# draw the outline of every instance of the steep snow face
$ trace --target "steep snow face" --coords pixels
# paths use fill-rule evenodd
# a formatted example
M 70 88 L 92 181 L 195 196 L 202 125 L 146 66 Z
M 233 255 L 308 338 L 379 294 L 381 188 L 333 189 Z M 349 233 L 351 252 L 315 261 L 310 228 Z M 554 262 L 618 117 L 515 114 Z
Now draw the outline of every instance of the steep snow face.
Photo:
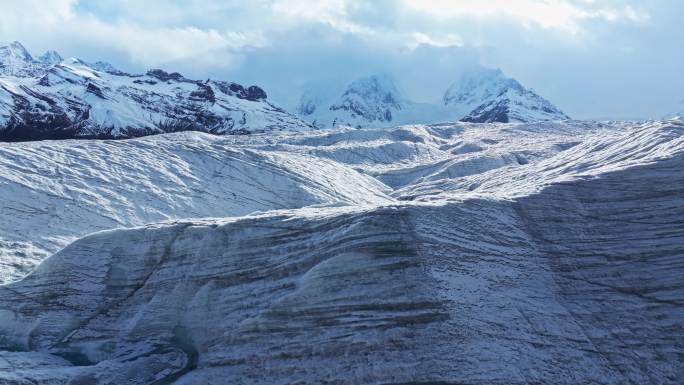
M 341 94 L 332 96 L 328 93 L 317 90 L 308 90 L 302 95 L 299 105 L 295 108 L 298 115 L 318 127 L 325 128 L 348 126 L 357 128 L 376 127 L 388 127 L 403 124 L 413 124 L 448 120 L 444 110 L 434 105 L 413 102 L 402 95 L 390 77 L 385 75 L 375 75 L 356 80 L 347 86 Z
M 0 224 L 0 281 L 8 281 L 23 276 L 39 262 L 76 238 L 97 230 L 191 217 L 244 215 L 255 211 L 294 208 L 310 205 L 371 205 L 411 200 L 449 199 L 487 192 L 486 186 L 497 181 L 510 193 L 536 184 L 512 184 L 507 177 L 520 169 L 526 170 L 544 159 L 551 159 L 584 141 L 590 143 L 629 130 L 629 126 L 574 122 L 518 125 L 485 125 L 465 124 L 421 125 L 381 129 L 350 129 L 224 137 L 195 133 L 178 133 L 124 141 L 64 141 L 0 144 L 0 210 L 6 214 Z M 468 181 L 499 169 L 506 171 L 490 181 Z
M 75 239 L 95 231 L 118 227 L 127 227 L 180 218 L 220 217 L 244 215 L 252 212 L 315 205 L 367 205 L 393 201 L 387 195 L 389 189 L 380 182 L 332 160 L 273 149 L 267 151 L 229 138 L 196 133 L 192 134 L 178 133 L 127 141 L 58 141 L 0 145 L 0 210 L 3 214 L 0 223 L 0 283 L 23 276 L 38 262 Z
M 237 138 L 218 138 L 233 151 L 286 153 L 291 157 L 312 156 L 366 173 L 403 168 L 442 170 L 410 185 L 443 182 L 441 196 L 430 191 L 395 192 L 396 201 L 311 207 L 253 214 L 238 218 L 188 220 L 101 232 L 81 238 L 46 260 L 27 278 L 0 288 L 0 369 L 0 381 L 26 383 L 162 384 L 284 383 L 399 384 L 413 383 L 562 384 L 679 384 L 684 373 L 680 335 L 684 334 L 684 231 L 684 124 L 673 121 L 632 126 L 591 123 L 556 123 L 479 125 L 455 124 L 372 130 L 343 130 Z M 185 143 L 200 133 L 184 133 L 116 143 L 158 143 L 166 137 Z M 480 158 L 490 169 L 477 171 L 464 161 Z M 506 155 L 515 160 L 500 166 L 490 160 Z M 319 162 L 311 162 L 303 175 L 314 173 Z
M 479 123 L 500 122 L 527 122 L 568 119 L 568 116 L 545 99 L 538 95 L 534 91 L 527 89 L 514 79 L 508 78 L 498 69 L 477 69 L 467 73 L 447 90 L 443 97 L 444 105 L 454 111 L 462 121 Z
M 218 134 L 311 129 L 310 125 L 267 101 L 267 94 L 259 86 L 244 87 L 238 84 L 215 80 L 199 81 L 188 79 L 177 73 L 170 73 L 160 70 L 152 70 L 143 75 L 133 75 L 123 72 L 104 62 L 87 63 L 77 59 L 62 60 L 56 52 L 48 52 L 36 62 L 18 42 L 11 45 L 0 48 L 0 65 L 4 65 L 0 78 L 0 140 L 8 141 L 46 139 L 81 138 L 123 138 L 174 131 L 195 130 Z

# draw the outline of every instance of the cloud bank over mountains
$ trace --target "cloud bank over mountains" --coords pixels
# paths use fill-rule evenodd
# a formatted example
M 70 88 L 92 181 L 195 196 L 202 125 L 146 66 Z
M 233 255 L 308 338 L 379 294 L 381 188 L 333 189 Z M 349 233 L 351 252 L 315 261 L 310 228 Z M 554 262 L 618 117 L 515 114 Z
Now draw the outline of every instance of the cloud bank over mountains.
M 563 105 L 571 115 L 579 117 L 605 117 L 655 116 L 673 109 L 673 101 L 680 100 L 684 79 L 674 63 L 681 63 L 684 54 L 670 45 L 684 30 L 676 18 L 684 9 L 684 4 L 674 1 L 644 2 L 612 0 L 607 1 L 567 0 L 462 1 L 428 0 L 377 1 L 339 0 L 306 1 L 302 0 L 216 1 L 201 0 L 147 1 L 5 1 L 0 19 L 0 41 L 20 40 L 36 51 L 55 49 L 70 56 L 102 59 L 134 72 L 157 66 L 179 71 L 189 76 L 219 78 L 264 85 L 283 104 L 294 102 L 305 85 L 334 77 L 341 83 L 372 73 L 385 72 L 399 79 L 399 86 L 421 101 L 431 102 L 440 97 L 440 91 L 463 70 L 474 65 L 496 66 Z

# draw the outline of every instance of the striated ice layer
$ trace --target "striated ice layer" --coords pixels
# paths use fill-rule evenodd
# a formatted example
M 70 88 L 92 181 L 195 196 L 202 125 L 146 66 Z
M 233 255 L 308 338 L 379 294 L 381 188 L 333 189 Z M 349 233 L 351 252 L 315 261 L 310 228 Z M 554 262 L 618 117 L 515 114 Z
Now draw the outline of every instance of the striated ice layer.
M 390 130 L 335 131 L 267 138 L 233 139 L 232 148 L 244 146 L 263 153 L 274 151 L 311 159 L 325 160 L 365 178 L 402 175 L 383 199 L 361 203 L 358 195 L 324 205 L 249 214 L 241 217 L 185 220 L 98 232 L 79 239 L 47 259 L 24 279 L 0 287 L 0 351 L 0 383 L 270 384 L 279 383 L 384 384 L 678 384 L 684 375 L 684 282 L 684 126 L 673 121 L 629 127 L 569 125 L 409 127 Z M 306 162 L 312 181 L 319 163 Z

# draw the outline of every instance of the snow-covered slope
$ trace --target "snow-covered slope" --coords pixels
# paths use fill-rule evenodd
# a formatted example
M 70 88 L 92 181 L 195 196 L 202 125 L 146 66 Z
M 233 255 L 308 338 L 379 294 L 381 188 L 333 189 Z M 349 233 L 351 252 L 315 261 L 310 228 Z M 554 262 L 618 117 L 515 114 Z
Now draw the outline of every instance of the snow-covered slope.
M 175 131 L 195 130 L 218 134 L 311 129 L 310 125 L 267 101 L 266 93 L 257 86 L 245 87 L 238 84 L 209 79 L 202 81 L 188 79 L 177 73 L 168 73 L 162 70 L 152 70 L 143 75 L 127 74 L 104 62 L 89 63 L 76 59 L 63 60 L 55 51 L 49 51 L 38 60 L 33 59 L 20 43 L 16 42 L 0 48 L 0 139 L 5 141 L 66 138 L 121 138 Z
M 76 238 L 94 231 L 118 227 L 127 227 L 177 218 L 244 215 L 256 211 L 299 207 L 317 204 L 368 204 L 392 201 L 385 193 L 390 191 L 382 183 L 330 160 L 276 150 L 263 151 L 241 143 L 234 138 L 197 133 L 179 133 L 168 136 L 153 136 L 129 141 L 57 141 L 16 144 L 0 144 L 0 187 L 2 218 L 0 225 L 0 282 L 23 275 L 44 257 L 57 251 Z
M 0 194 L 14 198 L 0 206 L 12 223 L 0 225 L 4 235 L 33 247 L 52 236 L 74 236 L 120 224 L 133 225 L 162 217 L 243 215 L 253 210 L 282 209 L 228 218 L 188 219 L 99 232 L 80 238 L 41 263 L 29 276 L 0 288 L 0 383 L 178 384 L 275 383 L 402 384 L 678 384 L 683 376 L 684 288 L 680 279 L 684 271 L 684 122 L 672 121 L 637 124 L 585 122 L 546 122 L 530 124 L 446 124 L 377 129 L 343 129 L 220 138 L 200 133 L 177 133 L 124 141 L 73 141 L 0 145 Z M 61 211 L 41 206 L 43 201 L 60 204 Z M 290 193 L 277 194 L 270 186 L 281 186 Z
M 494 70 L 482 68 L 466 72 L 461 79 L 452 85 L 445 93 L 443 99 L 445 106 L 453 110 L 463 121 L 479 123 L 500 122 L 527 122 L 557 120 L 564 120 L 569 118 L 563 112 L 533 91 L 524 87 L 516 79 L 508 78 L 498 69 Z

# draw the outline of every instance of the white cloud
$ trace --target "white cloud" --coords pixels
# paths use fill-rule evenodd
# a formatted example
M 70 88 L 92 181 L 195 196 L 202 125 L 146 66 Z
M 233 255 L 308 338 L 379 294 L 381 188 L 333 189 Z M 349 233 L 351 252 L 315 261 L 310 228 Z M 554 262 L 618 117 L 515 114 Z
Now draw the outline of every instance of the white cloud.
M 433 36 L 425 33 L 419 32 L 415 32 L 411 34 L 408 40 L 408 47 L 413 49 L 421 45 L 426 45 L 443 48 L 450 47 L 459 47 L 463 46 L 463 42 L 461 37 L 455 34 L 447 34 L 439 36 Z
M 17 30 L 22 30 L 37 26 L 50 27 L 56 26 L 63 22 L 75 18 L 73 8 L 78 0 L 52 0 L 48 1 L 38 0 L 4 0 L 1 5 L 0 20 L 0 32 L 7 33 L 11 33 Z
M 265 42 L 264 37 L 258 32 L 221 31 L 215 28 L 201 28 L 193 26 L 176 26 L 144 25 L 118 18 L 113 21 L 106 21 L 91 13 L 80 13 L 76 12 L 77 0 L 4 0 L 0 14 L 0 40 L 21 40 L 31 49 L 33 40 L 52 40 L 52 46 L 44 44 L 36 44 L 41 47 L 58 49 L 60 45 L 77 45 L 87 47 L 95 47 L 121 53 L 127 56 L 131 62 L 146 67 L 155 67 L 170 63 L 179 63 L 185 61 L 193 66 L 208 68 L 230 68 L 240 63 L 243 52 L 263 46 Z
M 599 7 L 597 3 L 592 1 L 573 2 L 566 0 L 424 0 L 403 0 L 404 5 L 411 9 L 424 13 L 439 19 L 446 19 L 464 17 L 483 19 L 499 17 L 508 17 L 528 27 L 537 26 L 549 29 L 558 29 L 573 33 L 580 31 L 579 21 L 593 19 L 602 19 L 608 21 L 613 21 L 622 19 L 641 22 L 647 19 L 648 15 L 643 11 L 638 11 L 630 6 L 614 7 Z
M 498 67 L 557 102 L 575 117 L 610 116 L 625 113 L 643 115 L 682 97 L 684 79 L 681 75 L 682 50 L 672 49 L 684 33 L 680 15 L 684 12 L 684 2 L 677 0 L 641 1 L 631 0 L 213 0 L 0 0 L 0 41 L 19 40 L 35 54 L 54 48 L 65 56 L 77 56 L 87 60 L 108 60 L 122 69 L 136 72 L 153 67 L 180 72 L 190 77 L 215 77 L 263 85 L 272 96 L 280 92 L 283 98 L 298 97 L 296 87 L 306 81 L 333 76 L 346 79 L 381 71 L 392 72 L 407 83 L 412 94 L 422 93 L 424 100 L 443 91 L 444 85 L 452 81 L 462 67 L 475 63 Z
M 224 68 L 228 68 L 239 62 L 239 55 L 244 50 L 261 46 L 264 39 L 256 33 L 220 32 L 214 29 L 201 29 L 194 27 L 167 27 L 145 28 L 138 25 L 121 22 L 113 23 L 105 23 L 98 19 L 91 17 L 73 24 L 66 26 L 64 32 L 70 35 L 76 35 L 81 28 L 89 32 L 79 38 L 84 41 L 105 46 L 111 49 L 123 52 L 129 56 L 131 61 L 148 67 L 157 66 L 173 62 L 187 61 L 197 66 Z
M 358 1 L 346 0 L 319 0 L 315 1 L 303 0 L 273 0 L 271 9 L 276 20 L 280 21 L 289 27 L 298 26 L 304 23 L 311 22 L 325 24 L 340 32 L 364 35 L 370 35 L 374 34 L 374 30 L 366 26 L 353 22 L 349 15 L 350 11 L 359 6 Z

